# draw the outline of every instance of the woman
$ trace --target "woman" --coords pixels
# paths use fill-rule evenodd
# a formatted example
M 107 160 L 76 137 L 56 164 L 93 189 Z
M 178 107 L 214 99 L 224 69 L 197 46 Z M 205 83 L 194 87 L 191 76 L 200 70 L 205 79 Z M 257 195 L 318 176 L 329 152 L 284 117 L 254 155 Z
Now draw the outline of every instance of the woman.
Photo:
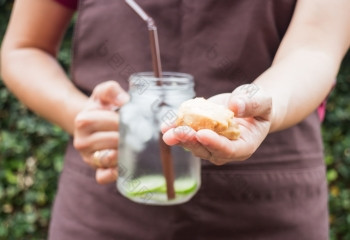
M 197 131 L 190 140 L 177 135 L 175 129 L 164 129 L 164 140 L 168 145 L 180 144 L 202 158 L 202 187 L 196 196 L 186 204 L 169 207 L 157 207 L 132 203 L 118 194 L 113 183 L 117 177 L 118 114 L 110 110 L 115 106 L 121 106 L 127 102 L 127 78 L 132 72 L 149 71 L 151 67 L 147 35 L 144 23 L 133 14 L 123 1 L 80 0 L 73 51 L 72 83 L 67 77 L 55 59 L 64 32 L 74 12 L 73 1 L 55 0 L 17 0 L 1 52 L 2 74 L 7 85 L 26 105 L 45 118 L 65 129 L 73 137 L 67 148 L 64 169 L 61 176 L 50 227 L 50 239 L 297 239 L 328 239 L 327 183 L 325 177 L 319 121 L 315 110 L 331 89 L 340 64 L 350 44 L 350 2 L 346 0 L 332 2 L 321 0 L 216 1 L 212 0 L 184 2 L 176 0 L 139 2 L 157 23 L 164 70 L 190 73 L 195 76 L 197 96 L 207 97 L 232 109 L 239 118 L 242 134 L 238 141 L 230 141 L 208 130 Z

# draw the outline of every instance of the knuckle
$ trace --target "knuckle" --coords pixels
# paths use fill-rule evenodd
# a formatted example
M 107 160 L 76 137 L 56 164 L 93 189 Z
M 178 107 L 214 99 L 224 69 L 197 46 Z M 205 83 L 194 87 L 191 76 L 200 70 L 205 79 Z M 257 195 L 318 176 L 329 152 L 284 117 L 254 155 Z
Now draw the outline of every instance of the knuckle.
M 82 113 L 80 114 L 75 118 L 74 125 L 76 129 L 83 129 L 90 125 L 91 124 L 91 120 L 85 115 L 87 114 Z
M 73 144 L 74 148 L 80 151 L 87 149 L 89 146 L 88 140 L 87 142 L 85 139 L 84 139 L 77 137 L 79 138 L 74 138 Z

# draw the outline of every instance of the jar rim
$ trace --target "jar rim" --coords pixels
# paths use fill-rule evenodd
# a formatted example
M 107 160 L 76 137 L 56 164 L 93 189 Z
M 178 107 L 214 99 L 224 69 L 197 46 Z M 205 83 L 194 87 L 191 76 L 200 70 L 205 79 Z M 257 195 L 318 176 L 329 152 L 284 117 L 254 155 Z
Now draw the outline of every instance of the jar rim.
M 174 82 L 182 83 L 183 84 L 189 84 L 193 83 L 193 76 L 187 73 L 164 71 L 161 78 L 155 77 L 153 72 L 142 72 L 134 73 L 129 77 L 129 81 L 132 82 L 134 78 L 136 81 L 140 78 L 147 78 L 144 80 L 148 81 L 155 82 L 161 81 L 165 83 Z

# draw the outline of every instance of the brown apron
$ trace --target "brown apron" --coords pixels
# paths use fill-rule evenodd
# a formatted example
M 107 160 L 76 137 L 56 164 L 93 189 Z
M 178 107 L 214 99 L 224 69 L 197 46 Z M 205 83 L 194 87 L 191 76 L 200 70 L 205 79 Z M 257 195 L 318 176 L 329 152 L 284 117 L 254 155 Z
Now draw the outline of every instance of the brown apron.
M 202 187 L 196 196 L 189 202 L 181 205 L 164 207 L 136 204 L 124 198 L 118 193 L 114 184 L 102 186 L 94 181 L 94 171 L 85 164 L 70 142 L 66 153 L 64 169 L 61 175 L 50 227 L 50 240 L 117 240 L 135 240 L 139 239 L 160 240 L 264 239 L 271 240 L 321 240 L 328 239 L 327 186 L 318 114 L 314 113 L 301 123 L 281 132 L 270 134 L 255 154 L 244 162 L 216 166 L 202 160 Z M 197 96 L 209 97 L 219 93 L 230 92 L 239 85 L 251 82 L 270 66 L 282 38 L 287 28 L 294 10 L 296 0 L 194 0 L 190 1 L 174 0 L 140 0 L 139 4 L 153 17 L 158 27 L 163 70 L 191 73 L 195 78 Z M 74 84 L 88 95 L 97 84 L 106 80 L 115 79 L 127 90 L 127 78 L 131 73 L 152 70 L 146 25 L 120 0 L 81 0 L 74 41 L 74 55 L 72 73 Z

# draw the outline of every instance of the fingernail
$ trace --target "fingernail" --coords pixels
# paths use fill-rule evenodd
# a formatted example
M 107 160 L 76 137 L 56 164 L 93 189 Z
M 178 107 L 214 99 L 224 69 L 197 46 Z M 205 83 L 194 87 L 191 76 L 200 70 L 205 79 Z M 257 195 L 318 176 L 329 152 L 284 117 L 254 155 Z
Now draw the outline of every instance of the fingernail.
M 244 114 L 245 108 L 245 102 L 244 100 L 239 98 L 239 99 L 236 100 L 236 105 L 238 109 L 237 110 L 237 116 L 242 116 Z

